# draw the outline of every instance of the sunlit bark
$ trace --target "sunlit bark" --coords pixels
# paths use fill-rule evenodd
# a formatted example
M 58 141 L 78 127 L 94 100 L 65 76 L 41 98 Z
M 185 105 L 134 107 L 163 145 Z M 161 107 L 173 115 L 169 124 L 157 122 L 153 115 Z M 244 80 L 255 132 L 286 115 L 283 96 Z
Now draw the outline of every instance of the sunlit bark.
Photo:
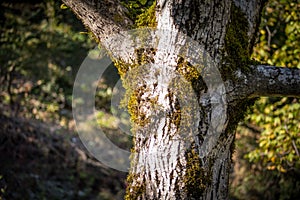
M 249 97 L 280 95 L 299 96 L 300 77 L 297 69 L 278 68 L 260 65 L 252 67 L 249 59 L 253 46 L 264 1 L 260 0 L 224 0 L 220 1 L 176 0 L 169 1 L 163 0 L 157 0 L 156 12 L 157 28 L 158 43 L 151 50 L 143 49 L 142 53 L 147 59 L 148 68 L 136 67 L 128 70 L 128 74 L 140 73 L 140 76 L 122 77 L 132 91 L 129 109 L 134 116 L 135 132 L 134 150 L 131 169 L 128 180 L 127 199 L 227 199 L 228 193 L 228 181 L 235 127 L 241 118 Z M 142 50 L 125 43 L 127 36 L 122 33 L 120 37 L 124 37 L 119 44 L 112 44 L 110 38 L 111 34 L 129 29 L 132 22 L 126 17 L 124 8 L 115 1 L 99 1 L 71 0 L 63 0 L 79 17 L 96 36 L 102 45 L 107 48 L 115 61 L 121 60 L 123 65 L 140 63 L 137 51 Z M 188 44 L 188 39 L 181 35 L 186 35 L 204 50 L 214 62 L 216 69 L 221 75 L 212 76 L 211 80 L 221 78 L 221 82 L 209 84 L 204 80 L 211 73 L 211 69 L 203 70 L 197 80 L 190 80 L 187 76 L 187 68 L 198 64 L 192 59 L 195 55 L 190 52 L 179 54 L 181 48 Z M 113 6 L 118 9 L 115 13 L 109 9 Z M 185 69 L 181 70 L 183 62 Z M 116 20 L 116 13 L 119 20 Z

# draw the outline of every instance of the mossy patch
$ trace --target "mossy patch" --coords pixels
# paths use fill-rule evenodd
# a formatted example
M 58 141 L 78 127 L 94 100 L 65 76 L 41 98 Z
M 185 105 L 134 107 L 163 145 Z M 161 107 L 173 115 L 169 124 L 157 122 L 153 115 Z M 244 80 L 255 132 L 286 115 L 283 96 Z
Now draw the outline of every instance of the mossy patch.
M 146 91 L 146 85 L 144 85 L 133 91 L 129 99 L 128 106 L 128 111 L 131 117 L 131 121 L 136 125 L 140 126 L 144 126 L 150 122 L 150 120 L 146 115 L 141 109 L 143 98 L 142 100 L 142 96 Z
M 238 105 L 235 105 L 234 108 L 230 107 L 228 109 L 228 116 L 233 116 L 231 117 L 230 118 L 230 122 L 229 120 L 227 130 L 226 132 L 230 134 L 231 133 L 235 131 L 238 124 L 238 123 L 244 119 L 246 115 L 254 104 L 255 102 L 258 98 L 252 98 L 254 99 L 241 100 L 238 103 Z M 238 110 L 234 109 L 236 108 L 240 108 Z
M 121 23 L 125 20 L 124 19 L 120 14 L 116 13 L 115 14 L 113 17 L 113 20 L 117 23 Z
M 156 1 L 150 0 L 145 2 L 126 0 L 121 0 L 122 4 L 128 9 L 127 15 L 133 22 L 134 20 L 134 24 L 133 28 L 141 28 L 150 27 L 155 28 L 157 25 L 155 12 L 156 10 Z
M 131 63 L 126 62 L 123 60 L 119 58 L 120 59 L 114 59 L 113 61 L 115 66 L 116 66 L 121 77 L 122 78 L 124 78 L 127 73 L 130 69 L 133 69 L 140 66 L 145 65 L 152 63 L 154 63 L 154 57 L 156 54 L 157 49 L 151 47 L 147 48 L 146 48 L 140 47 L 142 48 L 136 48 L 134 51 L 134 56 L 136 59 L 132 61 L 131 62 Z M 139 76 L 138 73 L 137 76 Z
M 156 1 L 154 1 L 153 5 L 152 5 L 148 8 L 142 14 L 138 15 L 136 20 L 135 23 L 138 28 L 142 28 L 149 27 L 155 28 L 157 26 L 156 15 L 155 16 Z
M 200 199 L 202 196 L 206 188 L 206 185 L 210 185 L 212 180 L 211 173 L 205 170 L 201 165 L 201 161 L 199 155 L 195 150 L 196 149 L 192 149 L 186 153 L 186 163 L 187 161 L 186 168 L 186 173 L 184 177 L 184 181 L 186 193 L 189 195 L 187 199 Z
M 230 21 L 227 28 L 225 38 L 225 54 L 223 57 L 225 63 L 222 67 L 222 72 L 223 78 L 227 79 L 232 77 L 234 73 L 237 69 L 241 69 L 243 71 L 248 71 L 249 69 L 250 57 L 249 44 L 248 29 L 249 31 L 248 21 L 243 11 L 232 2 Z
M 129 64 L 125 62 L 121 59 L 116 59 L 113 61 L 115 66 L 118 70 L 118 72 L 121 77 L 121 78 L 125 76 L 129 69 L 134 67 L 134 65 L 133 64 Z
M 136 58 L 137 58 L 135 62 L 137 66 L 138 65 L 141 66 L 141 65 L 145 65 L 150 63 L 154 63 L 154 57 L 156 53 L 157 50 L 155 48 L 149 47 L 151 48 L 140 48 L 135 50 Z
M 234 82 L 237 78 L 235 74 L 236 70 L 240 70 L 245 73 L 249 72 L 251 70 L 250 66 L 258 64 L 257 62 L 251 59 L 250 55 L 251 53 L 249 43 L 249 38 L 248 34 L 249 28 L 248 21 L 246 17 L 244 12 L 237 6 L 233 2 L 231 9 L 231 15 L 229 24 L 226 31 L 225 42 L 225 50 L 223 58 L 223 65 L 221 71 L 222 78 L 226 80 L 230 79 Z M 249 109 L 254 103 L 256 99 L 240 99 L 238 103 L 240 105 L 235 105 L 234 108 L 228 108 L 228 116 L 231 116 L 228 125 L 226 132 L 225 137 L 234 132 L 236 128 L 238 123 L 242 120 Z M 234 149 L 234 145 L 231 146 L 231 153 Z M 239 110 L 235 111 L 238 106 Z
M 154 57 L 156 53 L 156 49 L 148 47 L 150 48 L 138 48 L 134 50 L 135 56 L 136 59 L 129 64 L 120 59 L 114 61 L 115 66 L 116 66 L 121 77 L 122 78 L 123 86 L 126 90 L 125 96 L 121 103 L 122 108 L 127 106 L 129 114 L 130 114 L 131 120 L 134 124 L 140 126 L 144 126 L 149 123 L 149 119 L 147 118 L 145 113 L 141 111 L 141 107 L 145 105 L 145 101 L 142 97 L 147 90 L 148 92 L 147 86 L 142 84 L 143 78 L 147 73 L 148 68 L 148 64 L 154 64 Z M 152 98 L 147 98 L 151 105 L 155 105 L 158 99 L 154 97 Z
M 195 66 L 191 65 L 187 60 L 182 57 L 179 57 L 177 61 L 177 64 L 176 71 L 185 78 L 188 82 L 192 82 L 198 80 L 200 76 L 200 73 Z
M 126 190 L 126 193 L 124 199 L 127 200 L 134 200 L 138 199 L 138 197 L 142 196 L 145 192 L 146 188 L 144 183 L 143 182 L 143 181 L 138 182 L 139 176 L 136 174 L 134 174 L 130 173 L 127 177 L 127 182 L 128 186 Z
M 175 98 L 174 93 L 174 92 L 169 89 L 166 97 L 168 98 L 170 103 L 174 103 L 174 108 L 169 112 L 168 112 L 167 116 L 170 120 L 171 124 L 174 124 L 178 130 L 179 126 L 180 128 L 181 118 L 181 110 L 179 102 L 177 98 Z M 168 128 L 171 129 L 171 127 Z M 170 127 L 170 124 L 169 125 Z

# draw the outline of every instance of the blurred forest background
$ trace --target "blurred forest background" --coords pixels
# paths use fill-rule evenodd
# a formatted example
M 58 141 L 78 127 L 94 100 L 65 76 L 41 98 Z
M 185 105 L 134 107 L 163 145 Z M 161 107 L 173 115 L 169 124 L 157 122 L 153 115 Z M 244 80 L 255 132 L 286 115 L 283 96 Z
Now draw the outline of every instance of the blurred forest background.
M 13 199 L 122 199 L 126 185 L 126 173 L 116 171 L 108 168 L 97 161 L 85 150 L 77 135 L 72 117 L 72 89 L 76 73 L 84 59 L 97 45 L 92 36 L 70 10 L 59 1 L 49 0 L 36 0 L 28 3 L 18 0 L 2 0 L 0 4 L 0 150 L 0 200 Z M 230 193 L 232 199 L 300 199 L 300 99 L 286 98 L 262 98 L 258 100 L 238 128 L 236 138 L 236 149 L 230 182 L 231 186 Z M 263 11 L 262 21 L 256 46 L 253 53 L 253 59 L 273 65 L 300 68 L 300 0 L 271 0 Z M 111 66 L 106 71 L 103 80 L 99 81 L 96 99 L 97 114 L 99 125 L 114 143 L 124 149 L 130 149 L 131 137 L 122 133 L 119 127 L 120 122 L 112 113 L 110 100 L 114 92 L 113 87 L 119 77 L 115 68 Z M 141 21 L 153 1 L 137 0 L 139 1 L 125 1 L 128 8 Z

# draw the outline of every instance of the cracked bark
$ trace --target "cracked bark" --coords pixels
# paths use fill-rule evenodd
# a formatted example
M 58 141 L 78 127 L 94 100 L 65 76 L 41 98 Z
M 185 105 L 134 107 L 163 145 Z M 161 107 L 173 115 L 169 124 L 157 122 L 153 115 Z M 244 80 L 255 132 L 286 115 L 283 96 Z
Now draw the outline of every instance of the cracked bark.
M 247 74 L 245 79 L 242 81 L 247 83 L 245 87 L 248 89 L 249 97 L 272 96 L 283 96 L 300 97 L 300 69 L 296 68 L 288 68 L 271 66 L 259 65 L 257 66 L 252 66 L 252 71 Z
M 214 0 L 210 1 L 190 0 L 157 0 L 156 15 L 159 30 L 167 30 L 164 35 L 160 33 L 160 41 L 155 47 L 155 55 L 148 55 L 151 59 L 150 68 L 138 69 L 141 74 L 131 89 L 135 91 L 136 97 L 134 108 L 138 114 L 137 122 L 143 118 L 142 126 L 136 126 L 135 135 L 134 150 L 127 191 L 127 199 L 228 199 L 228 179 L 231 162 L 232 146 L 234 139 L 234 131 L 242 111 L 239 106 L 243 105 L 249 98 L 261 96 L 271 96 L 275 95 L 300 96 L 300 82 L 299 69 L 278 68 L 269 66 L 253 66 L 246 70 L 241 70 L 240 59 L 248 59 L 252 50 L 260 17 L 260 13 L 265 1 L 261 0 Z M 125 64 L 137 63 L 138 56 L 134 53 L 136 49 L 126 45 L 125 40 L 129 38 L 123 32 L 118 41 L 123 43 L 111 44 L 110 35 L 129 29 L 132 23 L 126 16 L 126 10 L 116 1 L 63 0 L 95 35 L 103 46 L 107 48 L 116 61 L 121 59 Z M 182 34 L 190 37 L 204 48 L 213 59 L 219 72 L 224 72 L 225 66 L 237 66 L 237 68 L 226 68 L 230 76 L 224 76 L 224 88 L 221 84 L 209 85 L 202 82 L 209 71 L 204 71 L 200 79 L 192 83 L 192 89 L 178 78 L 180 59 L 177 47 L 179 41 L 183 47 L 187 41 L 181 37 Z M 241 32 L 246 32 L 246 38 L 235 38 L 236 46 L 248 49 L 245 55 L 233 55 L 226 49 L 226 40 L 229 28 L 237 25 L 234 12 L 240 14 L 240 20 L 244 19 Z M 185 62 L 195 66 L 195 60 L 189 59 L 194 55 L 190 52 L 184 55 Z M 195 93 L 190 103 L 184 99 L 188 92 Z M 214 106 L 214 101 L 225 101 L 223 106 Z M 176 84 L 180 91 L 176 91 L 168 86 Z M 196 103 L 192 106 L 182 107 L 183 103 L 187 105 Z M 213 91 L 207 96 L 207 90 Z M 232 61 L 227 63 L 228 57 Z M 132 83 L 132 79 L 126 80 Z M 145 51 L 144 55 L 150 54 Z
M 111 34 L 115 34 L 125 30 L 129 29 L 133 23 L 127 16 L 126 13 L 129 11 L 122 6 L 118 0 L 100 0 L 102 1 L 94 0 L 62 0 L 76 15 L 83 23 L 94 35 L 97 40 L 102 44 Z

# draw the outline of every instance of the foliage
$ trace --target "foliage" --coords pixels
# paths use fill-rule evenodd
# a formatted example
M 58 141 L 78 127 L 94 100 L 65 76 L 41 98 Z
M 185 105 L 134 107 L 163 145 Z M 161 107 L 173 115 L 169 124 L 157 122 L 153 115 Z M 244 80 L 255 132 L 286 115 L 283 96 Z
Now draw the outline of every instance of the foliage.
M 235 190 L 235 196 L 244 199 L 250 196 L 254 199 L 294 199 L 299 197 L 299 191 L 295 190 L 300 184 L 296 177 L 299 175 L 300 171 L 300 100 L 296 98 L 261 98 L 254 106 L 251 115 L 249 115 L 238 129 L 237 151 L 240 158 L 245 157 L 246 161 L 239 161 L 239 169 L 236 169 L 244 181 L 237 183 L 233 183 Z M 252 57 L 257 60 L 264 63 L 277 66 L 292 67 L 296 67 L 300 68 L 300 60 L 299 56 L 300 48 L 300 17 L 299 10 L 300 6 L 299 1 L 289 0 L 270 0 L 263 12 L 262 20 L 259 32 L 259 40 L 254 49 Z M 249 138 L 249 131 L 254 136 Z
M 13 106 L 15 115 L 19 114 L 31 118 L 58 121 L 62 126 L 69 117 L 65 113 L 71 108 L 71 92 L 73 80 L 80 63 L 93 44 L 89 35 L 80 33 L 85 31 L 80 22 L 74 18 L 70 10 L 53 0 L 43 0 L 32 4 L 26 3 L 13 3 L 5 0 L 0 2 L 0 21 L 1 25 L 0 30 L 0 112 L 7 114 L 6 106 Z M 270 198 L 290 199 L 300 194 L 292 188 L 299 188 L 300 184 L 296 177 L 299 173 L 300 125 L 300 100 L 292 98 L 263 98 L 255 104 L 252 115 L 246 118 L 244 124 L 260 133 L 262 137 L 249 138 L 243 126 L 239 128 L 243 138 L 237 142 L 238 149 L 245 149 L 250 152 L 245 156 L 248 160 L 244 160 L 245 170 L 243 174 L 243 190 L 248 190 L 251 196 L 253 190 L 260 194 L 259 198 Z M 293 0 L 271 0 L 263 13 L 263 18 L 259 33 L 259 41 L 254 50 L 253 58 L 269 64 L 300 68 L 299 56 L 300 50 L 300 18 L 299 14 L 300 2 Z M 129 17 L 135 21 L 135 27 L 155 26 L 154 19 L 155 1 L 151 0 L 122 0 L 123 4 L 127 7 Z M 32 155 L 38 152 L 32 150 L 32 154 L 24 152 L 24 143 L 33 145 L 39 151 L 47 150 L 37 155 L 42 155 L 39 160 L 32 163 L 43 176 L 47 166 L 39 166 L 40 162 L 47 164 L 58 158 L 49 153 L 53 146 L 42 143 L 36 143 L 35 135 L 31 135 L 27 139 L 20 133 L 17 138 L 22 138 L 21 143 L 17 143 L 15 135 L 7 135 L 8 141 L 13 141 L 17 146 L 18 151 L 24 153 L 18 155 L 24 160 L 24 156 Z M 93 174 L 88 174 L 77 169 L 80 165 L 74 167 L 71 171 L 63 167 L 69 177 L 68 184 L 76 178 L 76 187 L 83 183 L 93 188 L 98 184 L 96 180 L 87 178 Z M 28 171 L 24 180 L 29 180 L 28 185 L 37 186 L 43 192 L 52 192 L 51 187 L 47 188 L 40 186 L 41 180 L 31 176 L 32 171 Z M 112 122 L 114 117 L 106 113 L 107 109 L 99 112 L 99 124 L 106 126 L 108 122 L 115 126 Z M 0 195 L 13 191 L 3 183 L 9 179 L 8 175 L 1 171 L 0 176 Z M 108 94 L 108 89 L 104 87 L 105 92 L 99 90 L 97 98 L 99 107 L 107 104 Z M 46 184 L 54 185 L 59 195 L 61 191 L 60 185 L 45 179 Z M 71 159 L 66 156 L 59 160 L 59 163 L 64 163 L 65 159 Z M 128 147 L 128 139 L 119 142 Z M 116 139 L 121 140 L 118 134 L 112 135 Z M 52 159 L 43 158 L 48 153 Z M 88 188 L 83 195 L 89 195 Z M 243 54 L 248 53 L 237 47 Z M 21 177 L 14 176 L 17 182 Z M 65 145 L 59 143 L 58 148 Z M 198 173 L 198 169 L 190 173 Z M 257 138 L 257 144 L 252 142 Z M 50 168 L 49 176 L 53 173 Z M 100 199 L 105 199 L 104 194 Z M 245 162 L 250 161 L 252 165 Z M 238 33 L 233 33 L 238 37 Z M 67 190 L 70 185 L 66 185 Z
M 300 169 L 300 161 L 299 157 L 300 143 L 300 110 L 300 103 L 299 99 L 289 98 L 271 98 L 267 99 L 261 99 L 255 106 L 253 115 L 248 118 L 248 122 L 253 123 L 263 128 L 262 136 L 259 140 L 259 148 L 249 154 L 248 157 L 251 161 L 257 161 L 261 160 L 268 169 L 272 170 L 276 169 L 282 172 L 285 172 L 290 169 Z M 272 0 L 265 9 L 260 31 L 260 41 L 254 50 L 253 57 L 271 65 L 291 67 L 300 67 L 299 57 L 300 49 L 300 17 L 299 12 L 300 4 L 296 2 L 282 0 L 278 1 Z
M 79 141 L 78 135 L 58 125 L 67 126 L 71 116 L 72 87 L 77 70 L 90 49 L 94 47 L 94 43 L 80 22 L 68 8 L 53 0 L 43 0 L 29 3 L 23 2 L 17 3 L 5 0 L 0 3 L 0 102 L 0 194 L 0 199 L 120 199 L 125 189 L 124 182 L 126 174 L 102 167 L 99 163 L 92 159 Z M 120 138 L 121 133 L 111 128 L 104 131 L 109 134 L 109 139 L 116 142 L 122 149 L 131 149 L 128 136 Z M 98 89 L 96 98 L 97 106 L 107 108 L 107 101 L 110 97 L 108 83 L 106 82 Z M 107 120 L 115 120 L 109 115 L 104 110 L 99 112 L 100 124 L 108 125 Z M 108 69 L 106 77 L 114 78 Z
M 290 170 L 300 169 L 299 149 L 300 145 L 300 105 L 299 100 L 295 99 L 283 98 L 279 100 L 275 99 L 275 100 L 265 98 L 260 100 L 260 104 L 257 104 L 252 114 L 249 118 L 250 121 L 255 123 L 264 129 L 261 136 L 259 139 L 259 148 L 256 149 L 248 154 L 247 157 L 251 162 L 260 162 L 270 170 L 274 170 L 276 169 L 281 172 L 286 172 Z
M 14 115 L 22 114 L 26 116 L 44 120 L 49 119 L 60 118 L 62 124 L 65 124 L 66 118 L 60 114 L 65 114 L 65 110 L 71 107 L 71 101 L 72 83 L 80 62 L 84 57 L 88 49 L 92 47 L 92 43 L 88 36 L 79 33 L 83 28 L 81 24 L 68 15 L 73 15 L 69 10 L 60 10 L 60 5 L 51 0 L 47 0 L 34 4 L 13 4 L 5 1 L 1 3 L 1 21 L 1 25 L 0 74 L 0 90 L 1 88 L 0 99 L 5 103 L 1 105 L 3 111 L 6 104 L 14 108 Z
M 252 151 L 256 148 L 259 148 L 255 141 L 261 137 L 260 128 L 253 125 L 247 124 L 249 125 L 244 124 L 240 126 L 236 138 L 236 152 L 234 155 L 235 164 L 234 165 L 234 172 L 231 176 L 231 196 L 235 199 L 248 199 L 257 200 L 264 199 L 268 200 L 281 199 L 299 199 L 299 191 L 295 188 L 299 188 L 300 184 L 297 177 L 297 173 L 290 170 L 285 173 L 278 172 L 277 170 L 269 170 L 263 165 L 259 162 L 253 163 L 249 163 L 249 159 L 245 159 L 245 155 Z
M 296 67 L 300 68 L 300 59 L 299 55 L 300 51 L 300 12 L 299 14 L 300 5 L 299 1 L 295 0 L 271 0 L 268 4 L 263 13 L 263 17 L 259 34 L 259 42 L 254 50 L 253 57 L 258 60 L 267 63 L 271 65 L 283 66 L 288 67 Z

